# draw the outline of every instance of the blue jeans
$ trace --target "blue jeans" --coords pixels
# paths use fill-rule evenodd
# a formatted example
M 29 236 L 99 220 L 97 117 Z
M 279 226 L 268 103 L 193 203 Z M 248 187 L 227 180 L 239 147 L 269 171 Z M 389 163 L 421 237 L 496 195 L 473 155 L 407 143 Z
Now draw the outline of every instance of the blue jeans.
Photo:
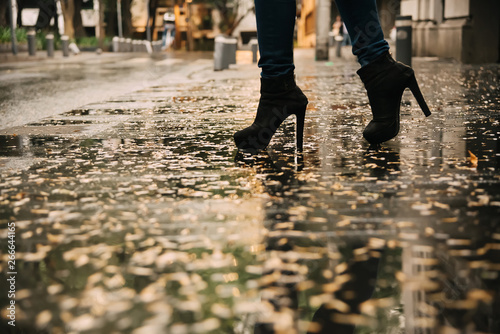
M 296 11 L 296 0 L 255 0 L 255 6 L 260 57 L 259 66 L 262 70 L 262 78 L 270 78 L 289 74 L 294 72 L 293 53 L 293 39 Z M 356 55 L 361 66 L 365 66 L 390 49 L 384 38 L 379 19 L 375 0 L 336 0 L 337 7 L 346 26 L 352 43 L 352 53 Z

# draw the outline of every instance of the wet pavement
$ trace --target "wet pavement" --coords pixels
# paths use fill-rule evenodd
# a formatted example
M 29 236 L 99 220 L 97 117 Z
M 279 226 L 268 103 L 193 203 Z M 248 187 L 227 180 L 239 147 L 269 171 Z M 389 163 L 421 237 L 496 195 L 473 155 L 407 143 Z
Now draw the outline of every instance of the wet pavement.
M 241 65 L 224 72 L 211 72 L 211 60 L 200 60 L 198 70 L 181 80 L 175 76 L 128 94 L 85 105 L 30 124 L 0 130 L 0 235 L 9 241 L 9 224 L 15 223 L 15 264 L 9 263 L 7 242 L 3 242 L 0 281 L 1 333 L 135 333 L 315 333 L 322 329 L 329 333 L 500 333 L 500 148 L 500 65 L 465 65 L 437 59 L 414 59 L 414 69 L 434 115 L 426 119 L 409 93 L 404 94 L 400 136 L 376 149 L 370 148 L 360 134 L 371 117 L 367 98 L 353 61 L 314 62 L 311 50 L 297 51 L 297 81 L 310 100 L 307 113 L 303 155 L 295 154 L 293 118 L 286 120 L 266 151 L 254 157 L 236 152 L 231 134 L 251 123 L 257 104 L 259 87 L 258 70 L 252 65 Z M 8 323 L 8 273 L 15 269 L 16 332 Z
M 160 85 L 172 80 L 181 81 L 190 75 L 200 70 L 200 65 L 207 67 L 207 63 L 202 61 L 213 58 L 212 52 L 200 52 L 188 53 L 180 51 L 166 53 L 156 53 L 151 56 L 146 53 L 107 53 L 99 54 L 88 52 L 66 58 L 61 57 L 40 59 L 35 58 L 30 61 L 0 62 L 0 116 L 2 120 L 2 128 L 22 125 L 40 120 L 46 117 L 57 115 L 89 103 L 104 101 L 113 97 L 155 85 Z

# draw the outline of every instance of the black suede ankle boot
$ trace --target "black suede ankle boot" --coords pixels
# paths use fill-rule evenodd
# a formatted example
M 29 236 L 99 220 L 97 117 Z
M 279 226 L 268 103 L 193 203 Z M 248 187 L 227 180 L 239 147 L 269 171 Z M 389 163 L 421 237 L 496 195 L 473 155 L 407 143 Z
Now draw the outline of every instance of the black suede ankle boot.
M 364 130 L 363 135 L 366 140 L 372 144 L 378 144 L 393 138 L 398 134 L 400 126 L 400 104 L 403 93 L 406 88 L 410 88 L 425 115 L 429 117 L 431 113 L 421 93 L 417 83 L 413 69 L 405 64 L 395 61 L 388 51 L 371 63 L 361 68 L 357 73 L 363 82 L 368 94 L 369 101 L 372 111 L 373 119 Z
M 261 95 L 255 119 L 252 125 L 235 133 L 234 138 L 236 144 L 239 150 L 249 152 L 255 152 L 258 150 L 265 149 L 282 122 L 290 115 L 296 115 L 296 133 L 297 151 L 301 152 L 303 147 L 303 134 L 305 113 L 308 102 L 307 98 L 296 84 L 293 73 L 292 74 L 271 79 L 261 78 Z

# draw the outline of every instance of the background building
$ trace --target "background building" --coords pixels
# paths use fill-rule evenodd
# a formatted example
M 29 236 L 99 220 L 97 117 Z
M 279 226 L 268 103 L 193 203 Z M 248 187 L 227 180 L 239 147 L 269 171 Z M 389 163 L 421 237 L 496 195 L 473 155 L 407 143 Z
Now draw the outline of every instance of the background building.
M 413 22 L 413 56 L 434 56 L 448 58 L 453 58 L 465 63 L 473 63 L 500 62 L 500 0 L 377 0 L 379 15 L 386 38 L 394 26 L 396 15 L 411 15 Z M 318 0 L 301 0 L 298 4 L 297 43 L 298 47 L 314 47 L 316 42 L 316 4 Z M 334 1 L 332 1 L 331 19 L 329 23 L 330 29 L 338 13 Z
M 297 46 L 306 48 L 309 47 L 314 47 L 316 43 L 316 0 L 303 0 L 298 4 L 297 17 Z
M 401 15 L 412 15 L 414 23 L 413 48 L 414 56 L 427 56 L 450 57 L 465 63 L 475 63 L 498 62 L 500 57 L 500 0 L 401 0 Z
M 302 0 L 298 2 L 297 9 L 297 45 L 300 47 L 315 47 L 316 43 L 316 10 L 317 0 Z M 399 15 L 400 9 L 400 0 L 377 0 L 377 4 L 382 27 L 386 36 L 389 36 L 391 30 L 394 26 L 396 16 Z M 334 1 L 331 1 L 331 9 L 330 22 L 328 24 L 331 29 L 337 15 L 340 15 Z

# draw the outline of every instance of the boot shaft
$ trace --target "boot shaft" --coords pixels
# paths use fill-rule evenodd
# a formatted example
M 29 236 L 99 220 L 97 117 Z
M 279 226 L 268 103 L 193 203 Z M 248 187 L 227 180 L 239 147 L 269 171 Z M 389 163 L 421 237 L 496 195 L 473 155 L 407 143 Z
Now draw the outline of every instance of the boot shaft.
M 364 84 L 368 94 L 376 92 L 398 92 L 404 90 L 410 77 L 414 75 L 412 68 L 402 63 L 395 61 L 388 51 L 371 63 L 358 70 L 357 73 Z

